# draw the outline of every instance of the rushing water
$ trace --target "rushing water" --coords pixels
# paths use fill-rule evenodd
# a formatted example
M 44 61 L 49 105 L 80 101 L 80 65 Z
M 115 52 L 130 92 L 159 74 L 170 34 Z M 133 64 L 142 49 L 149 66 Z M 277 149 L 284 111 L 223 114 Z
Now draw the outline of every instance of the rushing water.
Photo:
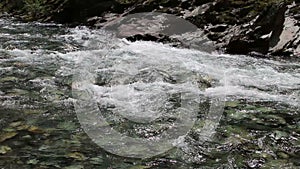
M 151 42 L 129 42 L 123 39 L 112 38 L 110 33 L 100 30 L 92 30 L 84 27 L 66 28 L 61 25 L 33 23 L 22 23 L 3 18 L 0 22 L 0 134 L 0 167 L 5 168 L 108 168 L 271 168 L 299 168 L 300 144 L 300 114 L 300 61 L 260 59 L 247 56 L 211 54 L 195 50 L 174 48 L 167 45 Z M 185 137 L 177 146 L 157 156 L 142 160 L 114 155 L 91 140 L 89 132 L 85 133 L 80 123 L 84 123 L 76 111 L 82 107 L 73 104 L 82 100 L 73 92 L 80 87 L 92 94 L 105 119 L 114 129 L 131 137 L 142 137 L 148 140 L 160 138 L 159 133 L 174 126 L 177 122 L 173 118 L 180 107 L 178 94 L 190 93 L 195 106 L 188 105 L 182 120 L 196 120 L 192 123 L 192 128 Z M 209 111 L 219 112 L 211 125 L 206 125 Z M 213 108 L 216 102 L 222 106 L 225 101 L 224 110 L 220 111 Z M 180 128 L 175 127 L 172 131 L 181 132 Z M 96 124 L 97 120 L 92 120 L 90 125 Z M 76 83 L 79 79 L 85 83 Z M 101 142 L 113 141 L 109 139 Z M 190 114 L 196 115 L 189 118 Z M 149 124 L 146 122 L 155 120 Z

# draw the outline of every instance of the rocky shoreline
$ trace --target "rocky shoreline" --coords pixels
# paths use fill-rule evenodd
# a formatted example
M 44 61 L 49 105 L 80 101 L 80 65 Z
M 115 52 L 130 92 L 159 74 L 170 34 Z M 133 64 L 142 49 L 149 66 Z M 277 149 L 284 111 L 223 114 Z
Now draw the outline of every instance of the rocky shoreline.
M 203 31 L 207 38 L 215 43 L 218 50 L 231 54 L 249 54 L 256 57 L 265 57 L 296 58 L 300 58 L 300 2 L 289 0 L 260 0 L 256 1 L 252 0 L 247 1 L 231 0 L 130 0 L 89 0 L 85 1 L 73 0 L 53 0 L 49 1 L 43 0 L 15 0 L 9 1 L 0 2 L 0 13 L 7 13 L 24 21 L 54 22 L 72 25 L 87 25 L 93 27 L 100 27 L 105 24 L 123 16 L 140 12 L 163 12 L 181 17 L 191 22 Z M 143 39 L 155 40 L 163 42 L 171 39 L 165 35 L 159 35 L 162 37 L 157 37 L 154 35 L 135 35 L 129 38 L 130 40 Z

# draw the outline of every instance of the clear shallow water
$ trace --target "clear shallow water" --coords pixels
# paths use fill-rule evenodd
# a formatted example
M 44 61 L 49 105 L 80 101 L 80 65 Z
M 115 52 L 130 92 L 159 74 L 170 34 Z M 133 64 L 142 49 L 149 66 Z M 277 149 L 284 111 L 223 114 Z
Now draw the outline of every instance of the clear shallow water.
M 76 167 L 93 168 L 236 168 L 295 168 L 299 166 L 299 123 L 300 67 L 297 61 L 278 61 L 240 56 L 209 54 L 194 50 L 173 48 L 166 45 L 149 42 L 129 42 L 125 40 L 115 39 L 107 32 L 82 27 L 69 29 L 59 25 L 32 23 L 26 24 L 8 20 L 0 20 L 0 125 L 1 129 L 0 142 L 0 167 L 11 168 L 18 166 L 25 168 L 39 167 L 50 168 Z M 172 118 L 178 109 L 179 98 L 178 94 L 190 93 L 195 106 L 189 106 L 188 112 L 196 117 L 193 127 L 178 145 L 161 155 L 145 160 L 132 159 L 114 155 L 97 146 L 83 130 L 76 115 L 74 104 L 79 98 L 72 95 L 73 80 L 88 80 L 77 85 L 92 94 L 106 121 L 116 130 L 132 137 L 141 137 L 149 140 L 161 137 L 160 133 L 176 123 Z M 226 102 L 224 109 L 212 125 L 207 125 L 206 116 L 211 111 L 214 97 Z M 162 116 L 165 118 L 148 124 L 144 124 Z

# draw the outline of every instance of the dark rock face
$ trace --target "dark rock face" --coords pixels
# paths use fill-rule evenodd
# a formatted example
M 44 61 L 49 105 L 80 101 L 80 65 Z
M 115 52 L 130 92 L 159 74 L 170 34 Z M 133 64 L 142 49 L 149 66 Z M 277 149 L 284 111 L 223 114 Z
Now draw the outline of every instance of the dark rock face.
M 283 28 L 284 18 L 285 12 L 287 8 L 285 4 L 272 4 L 271 6 L 267 7 L 267 9 L 260 14 L 257 19 L 256 19 L 246 27 L 241 29 L 240 35 L 234 36 L 229 42 L 227 46 L 227 52 L 231 53 L 242 54 L 246 54 L 252 51 L 259 52 L 264 54 L 268 53 L 269 48 L 278 42 L 276 42 Z
M 206 3 L 199 8 L 206 7 L 205 11 L 199 12 L 195 12 L 197 13 L 186 18 L 201 28 L 205 29 L 208 37 L 209 38 L 217 43 L 225 52 L 233 54 L 243 54 L 256 53 L 278 55 L 286 55 L 290 53 L 287 51 L 296 51 L 298 45 L 293 42 L 293 49 L 283 49 L 297 39 L 298 29 L 294 27 L 299 23 L 299 18 L 295 8 L 299 8 L 297 4 L 291 5 L 293 1 L 255 1 L 257 2 L 251 1 L 244 2 L 242 1 L 221 0 L 211 3 Z M 289 18 L 293 18 L 293 24 Z
M 62 11 L 57 13 L 53 19 L 61 23 L 85 23 L 88 17 L 97 16 L 101 16 L 104 12 L 111 11 L 116 2 L 112 0 L 84 0 L 86 1 L 78 0 L 71 0 L 73 1 L 68 1 Z
M 297 44 L 297 38 L 299 38 L 300 29 L 299 26 L 295 25 L 297 24 L 297 21 L 291 17 L 287 17 L 285 20 L 284 25 L 284 29 L 277 35 L 275 40 L 272 41 L 272 38 L 270 41 L 270 52 L 274 54 L 288 53 L 292 51 L 287 51 L 288 48 L 296 48 Z
M 217 45 L 218 49 L 233 54 L 243 54 L 256 53 L 287 56 L 285 55 L 299 56 L 300 50 L 300 12 L 300 3 L 292 0 L 251 0 L 247 1 L 235 0 L 141 0 L 88 0 L 84 1 L 76 0 L 12 0 L 10 1 L 6 0 L 0 3 L 0 10 L 11 13 L 25 20 L 52 21 L 62 23 L 83 24 L 93 26 L 102 27 L 113 21 L 126 15 L 141 12 L 149 12 L 153 11 L 167 13 L 179 16 L 189 21 L 204 31 L 205 35 Z M 166 34 L 137 34 L 129 36 L 129 40 L 149 40 L 165 42 L 171 41 Z

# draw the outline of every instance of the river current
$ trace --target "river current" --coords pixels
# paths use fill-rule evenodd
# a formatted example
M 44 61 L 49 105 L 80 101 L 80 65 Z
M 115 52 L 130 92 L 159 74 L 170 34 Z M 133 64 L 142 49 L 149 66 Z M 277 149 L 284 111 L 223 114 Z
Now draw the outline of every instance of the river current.
M 114 38 L 110 32 L 83 27 L 69 28 L 57 24 L 23 23 L 9 19 L 0 19 L 0 167 L 5 168 L 67 168 L 71 169 L 88 168 L 201 168 L 299 168 L 300 144 L 300 64 L 298 60 L 255 58 L 250 56 L 209 53 L 191 49 L 176 48 L 165 44 L 146 41 L 129 42 L 125 39 Z M 120 146 L 126 142 L 98 136 L 99 132 L 94 132 L 103 120 L 115 131 L 132 138 L 142 138 L 148 141 L 159 139 L 164 131 L 170 130 L 166 137 L 175 137 L 178 144 L 150 157 L 151 151 L 144 150 L 137 146 L 122 149 Z M 83 114 L 90 111 L 83 102 L 97 108 L 102 116 Z M 133 152 L 133 158 L 126 157 L 122 151 Z M 121 154 L 115 152 L 116 147 L 110 148 L 108 144 L 116 145 Z M 146 159 L 139 159 L 135 152 L 139 152 L 139 156 L 145 155 Z M 179 128 L 175 125 L 183 123 Z M 181 136 L 177 138 L 176 132 Z M 159 150 L 165 150 L 163 146 Z

